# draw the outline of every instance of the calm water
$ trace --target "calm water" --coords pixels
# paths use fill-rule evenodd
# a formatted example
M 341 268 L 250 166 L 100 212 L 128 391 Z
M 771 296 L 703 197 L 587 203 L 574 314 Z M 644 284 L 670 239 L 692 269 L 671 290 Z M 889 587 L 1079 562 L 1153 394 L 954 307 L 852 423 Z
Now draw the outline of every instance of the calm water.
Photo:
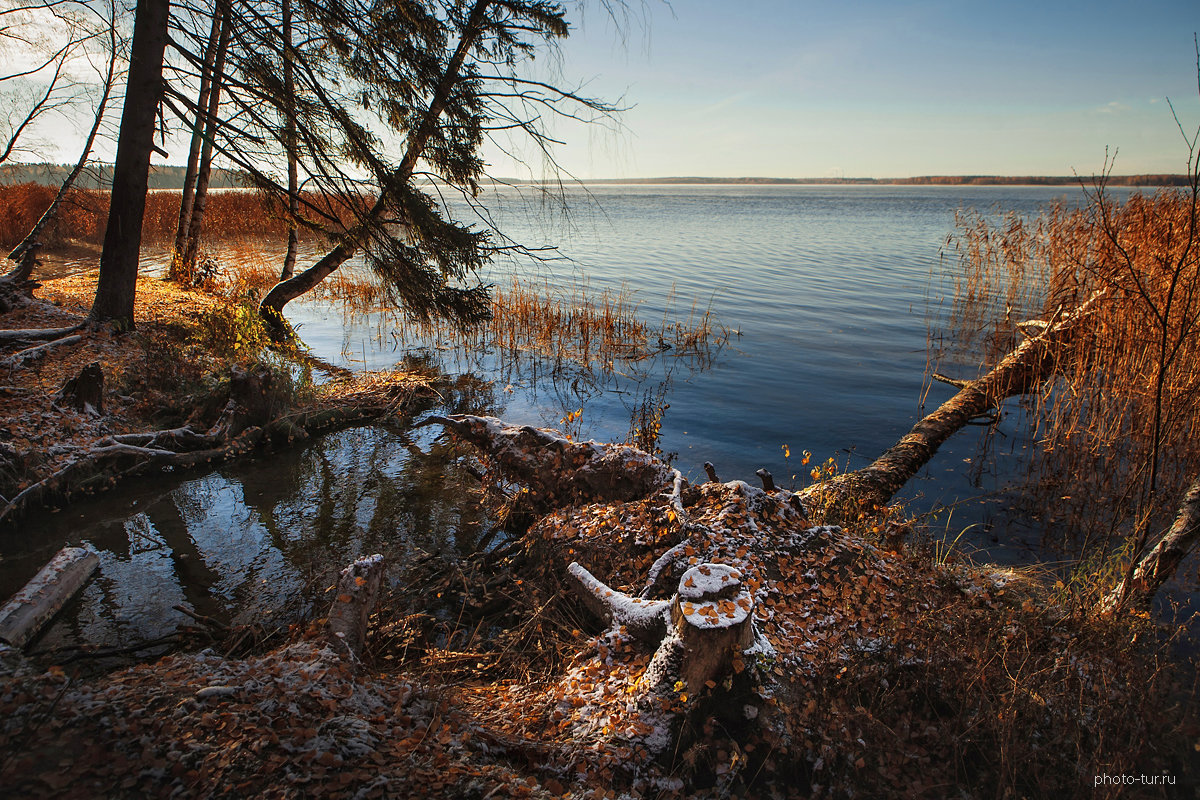
M 454 408 L 494 413 L 514 422 L 556 426 L 567 411 L 582 407 L 582 436 L 623 441 L 638 394 L 669 381 L 661 447 L 678 455 L 677 466 L 690 476 L 703 476 L 702 462 L 713 461 L 722 479 L 749 479 L 763 466 L 783 485 L 804 484 L 801 450 L 857 468 L 895 442 L 922 412 L 930 302 L 936 308 L 953 256 L 938 255 L 958 209 L 1031 212 L 1059 198 L 1078 201 L 1078 189 L 1046 187 L 603 186 L 568 194 L 569 220 L 534 197 L 508 190 L 491 201 L 496 221 L 515 239 L 529 244 L 558 243 L 563 261 L 495 264 L 488 278 L 504 284 L 510 272 L 562 285 L 585 280 L 593 290 L 634 288 L 645 318 L 684 317 L 693 302 L 712 309 L 722 323 L 740 332 L 707 370 L 665 356 L 646 366 L 643 376 L 605 378 L 602 389 L 569 375 L 555 382 L 532 377 L 530 370 L 498 374 L 486 353 L 466 359 L 441 342 L 425 342 L 421 354 L 452 372 L 470 370 L 495 386 L 464 394 Z M 123 642 L 166 632 L 187 619 L 171 607 L 177 603 L 219 616 L 283 614 L 306 602 L 305 587 L 328 583 L 335 567 L 361 552 L 383 550 L 402 558 L 415 552 L 471 550 L 487 527 L 452 459 L 432 433 L 360 429 L 329 436 L 311 445 L 200 474 L 141 481 L 105 497 L 0 534 L 0 595 L 15 591 L 64 541 L 88 542 L 102 553 L 102 575 L 47 639 L 48 646 L 78 642 Z M 904 494 L 918 510 L 959 503 L 938 517 L 950 539 L 969 527 L 958 543 L 1001 561 L 1020 562 L 1039 557 L 1038 542 L 989 524 L 1003 515 L 1003 502 L 988 495 L 1012 468 L 1023 441 L 1012 419 L 1001 424 L 987 460 L 979 461 L 980 429 L 968 429 L 946 447 Z M 347 323 L 338 311 L 295 302 L 287 311 L 317 356 L 357 369 L 387 367 L 403 359 L 388 319 L 370 318 Z M 930 410 L 951 394 L 951 388 L 935 384 L 924 401 Z M 971 378 L 977 365 L 942 365 L 942 371 Z

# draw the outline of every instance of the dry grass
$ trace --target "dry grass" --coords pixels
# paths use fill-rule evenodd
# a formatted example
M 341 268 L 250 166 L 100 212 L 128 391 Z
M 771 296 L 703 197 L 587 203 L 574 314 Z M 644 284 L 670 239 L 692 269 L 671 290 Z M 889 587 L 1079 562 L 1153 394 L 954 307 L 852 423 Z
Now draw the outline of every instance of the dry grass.
M 1081 209 L 1055 206 L 1034 220 L 1011 216 L 998 225 L 978 215 L 963 216 L 950 244 L 959 253 L 961 268 L 947 337 L 959 353 L 974 353 L 990 364 L 1019 341 L 1018 322 L 1031 318 L 1049 320 L 1097 294 L 1096 311 L 1060 361 L 1060 379 L 1033 398 L 1027 410 L 1035 447 L 1030 466 L 1030 496 L 1034 512 L 1052 500 L 1059 525 L 1081 554 L 1095 546 L 1110 551 L 1123 537 L 1163 528 L 1200 462 L 1200 443 L 1190 434 L 1200 426 L 1200 258 L 1196 197 L 1191 191 L 1163 190 L 1154 195 L 1135 194 L 1122 204 L 1110 200 L 1100 188 Z
M 274 201 L 262 194 L 251 190 L 209 192 L 207 199 L 205 225 L 207 230 L 218 232 L 221 238 L 255 237 L 286 238 L 288 228 L 281 210 Z M 51 247 L 73 241 L 101 245 L 107 220 L 108 193 L 96 190 L 73 189 L 68 195 L 57 219 L 47 231 L 46 242 Z M 0 186 L 0 246 L 10 248 L 19 243 L 52 201 L 58 188 L 31 183 Z M 143 241 L 148 242 L 172 242 L 177 230 L 181 192 L 171 191 L 153 191 L 148 194 L 143 226 Z M 306 192 L 303 199 L 310 207 L 306 215 L 311 219 L 336 220 L 343 224 L 353 221 L 355 209 L 337 204 L 330 198 Z M 370 203 L 370 198 L 360 198 L 362 204 Z
M 574 284 L 561 289 L 546 282 L 524 281 L 514 277 L 507 286 L 494 289 L 490 320 L 474 329 L 462 330 L 447 322 L 407 322 L 402 335 L 425 340 L 453 341 L 461 347 L 479 352 L 496 352 L 502 364 L 514 366 L 533 358 L 549 366 L 552 371 L 569 365 L 588 371 L 611 371 L 618 367 L 631 368 L 663 352 L 705 366 L 728 341 L 730 332 L 718 323 L 710 308 L 702 311 L 693 306 L 682 320 L 673 319 L 670 310 L 658 324 L 643 320 L 633 294 L 628 290 L 592 292 L 586 284 Z

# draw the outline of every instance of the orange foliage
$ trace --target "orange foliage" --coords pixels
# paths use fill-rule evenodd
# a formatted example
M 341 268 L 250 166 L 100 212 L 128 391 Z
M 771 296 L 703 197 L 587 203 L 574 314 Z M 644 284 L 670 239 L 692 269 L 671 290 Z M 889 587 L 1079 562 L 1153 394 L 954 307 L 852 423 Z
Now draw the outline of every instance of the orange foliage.
M 276 203 L 262 193 L 251 190 L 211 191 L 207 197 L 205 228 L 224 237 L 260 237 L 284 238 L 288 228 Z M 102 242 L 107 218 L 108 192 L 88 189 L 72 189 L 43 239 L 51 247 L 73 240 L 98 245 Z M 58 188 L 32 183 L 0 187 L 0 247 L 11 248 L 20 242 L 52 202 Z M 155 190 L 148 193 L 143 226 L 143 241 L 172 241 L 177 229 L 181 193 L 177 190 Z M 305 194 L 304 201 L 346 225 L 354 220 L 354 209 L 323 195 Z M 368 204 L 372 199 L 364 196 L 355 206 Z

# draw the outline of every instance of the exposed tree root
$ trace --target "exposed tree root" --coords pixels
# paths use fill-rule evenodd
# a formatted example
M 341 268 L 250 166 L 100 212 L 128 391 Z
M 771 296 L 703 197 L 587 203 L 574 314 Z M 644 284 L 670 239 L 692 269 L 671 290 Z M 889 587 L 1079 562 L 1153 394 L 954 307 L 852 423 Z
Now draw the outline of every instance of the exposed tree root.
M 407 411 L 415 391 L 424 386 L 410 381 L 371 381 L 317 407 L 280 412 L 272 406 L 270 387 L 271 373 L 264 370 L 250 371 L 235 369 L 230 382 L 230 397 L 217 420 L 205 430 L 198 431 L 189 426 L 162 430 L 111 435 L 81 449 L 68 464 L 24 488 L 0 508 L 0 525 L 13 522 L 35 509 L 61 503 L 74 496 L 105 490 L 122 480 L 156 470 L 186 469 L 230 460 L 265 444 L 283 445 L 319 433 L 392 416 Z
M 599 445 L 594 442 L 576 442 L 557 432 L 528 426 L 508 426 L 496 418 L 465 415 L 435 416 L 425 419 L 420 425 L 440 424 L 488 453 L 511 479 L 524 484 L 533 508 L 543 510 L 578 502 L 617 501 L 640 498 L 671 486 L 677 473 L 657 459 L 629 445 Z
M 5 360 L 3 365 L 9 369 L 17 369 L 27 367 L 45 357 L 49 352 L 55 348 L 78 343 L 84 339 L 81 335 L 75 334 L 58 338 L 18 351 Z

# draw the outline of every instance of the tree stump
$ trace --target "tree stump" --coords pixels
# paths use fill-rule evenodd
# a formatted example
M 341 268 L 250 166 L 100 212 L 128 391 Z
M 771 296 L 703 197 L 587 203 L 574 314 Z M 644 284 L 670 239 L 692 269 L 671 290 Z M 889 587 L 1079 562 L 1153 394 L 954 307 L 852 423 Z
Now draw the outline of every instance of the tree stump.
M 657 648 L 642 682 L 646 694 L 666 696 L 680 681 L 691 694 L 697 694 L 711 682 L 719 682 L 732 670 L 735 656 L 753 646 L 756 636 L 752 621 L 754 604 L 752 595 L 742 582 L 741 572 L 727 565 L 707 563 L 692 567 L 681 576 L 677 593 L 668 601 L 636 598 L 609 587 L 578 564 L 573 562 L 568 568 L 583 602 L 592 612 L 636 638 L 656 644 Z
M 334 601 L 329 612 L 326 627 L 326 637 L 339 652 L 347 653 L 356 659 L 361 656 L 362 649 L 366 641 L 368 620 L 377 599 L 384 570 L 384 560 L 381 553 L 357 559 L 340 573 Z
M 678 591 L 671 604 L 671 619 L 681 639 L 683 650 L 680 678 L 690 693 L 698 693 L 708 682 L 720 679 L 731 670 L 734 656 L 750 647 L 754 641 L 754 631 L 751 622 L 754 605 L 750 591 L 743 585 L 741 572 L 731 567 L 719 564 L 702 564 L 688 569 L 680 579 Z
M 103 392 L 104 376 L 99 361 L 86 365 L 77 376 L 68 380 L 54 397 L 54 404 L 60 407 L 69 407 L 81 412 L 98 415 L 103 413 Z

